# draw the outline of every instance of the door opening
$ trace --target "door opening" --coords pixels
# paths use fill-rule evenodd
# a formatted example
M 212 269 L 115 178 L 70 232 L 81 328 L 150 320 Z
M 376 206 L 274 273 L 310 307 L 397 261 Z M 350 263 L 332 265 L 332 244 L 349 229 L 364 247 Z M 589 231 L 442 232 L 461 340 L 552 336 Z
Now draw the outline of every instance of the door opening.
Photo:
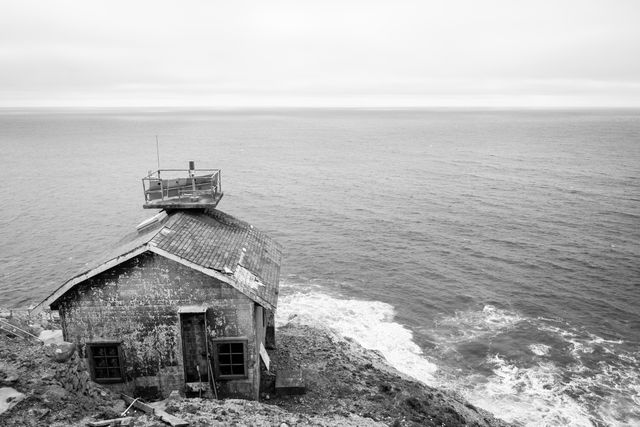
M 201 383 L 208 384 L 209 380 L 208 351 L 206 327 L 206 310 L 198 312 L 180 312 L 180 319 L 183 353 L 183 357 L 185 380 L 186 383 Z

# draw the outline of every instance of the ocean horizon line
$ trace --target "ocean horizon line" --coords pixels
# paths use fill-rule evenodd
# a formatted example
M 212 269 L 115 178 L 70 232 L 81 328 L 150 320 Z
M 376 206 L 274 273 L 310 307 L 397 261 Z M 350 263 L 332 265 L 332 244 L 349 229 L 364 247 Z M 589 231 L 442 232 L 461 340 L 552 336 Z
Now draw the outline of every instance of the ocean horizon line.
M 139 111 L 152 112 L 174 111 L 187 112 L 218 111 L 404 111 L 455 112 L 524 112 L 565 111 L 569 112 L 576 111 L 580 112 L 599 111 L 640 111 L 640 106 L 498 106 L 334 106 L 330 105 L 324 106 L 311 106 L 307 105 L 293 106 L 280 106 L 276 105 L 264 106 L 253 106 L 249 105 L 241 106 L 176 106 L 172 105 L 160 106 L 149 106 L 145 105 L 129 106 L 125 105 L 119 106 L 69 106 L 60 105 L 56 106 L 0 106 L 0 113 L 23 112 L 64 111 L 83 112 Z

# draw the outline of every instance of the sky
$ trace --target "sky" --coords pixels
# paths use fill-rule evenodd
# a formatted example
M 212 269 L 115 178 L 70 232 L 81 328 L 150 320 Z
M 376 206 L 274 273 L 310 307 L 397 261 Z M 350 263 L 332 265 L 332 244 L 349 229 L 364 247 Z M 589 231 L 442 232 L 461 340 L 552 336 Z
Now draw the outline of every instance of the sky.
M 534 107 L 640 107 L 640 0 L 421 0 L 346 0 L 120 1 L 0 0 L 0 107 L 47 107 L 51 106 L 106 107 L 166 106 L 201 107 Z

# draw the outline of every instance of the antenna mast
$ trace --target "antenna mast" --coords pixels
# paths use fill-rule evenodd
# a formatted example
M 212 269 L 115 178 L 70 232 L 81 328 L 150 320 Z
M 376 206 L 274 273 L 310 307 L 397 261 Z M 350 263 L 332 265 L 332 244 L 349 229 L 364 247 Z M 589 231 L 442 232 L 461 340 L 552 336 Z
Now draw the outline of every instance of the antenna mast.
M 158 137 L 156 134 L 156 144 L 157 158 L 158 172 L 160 169 L 160 164 L 159 147 Z

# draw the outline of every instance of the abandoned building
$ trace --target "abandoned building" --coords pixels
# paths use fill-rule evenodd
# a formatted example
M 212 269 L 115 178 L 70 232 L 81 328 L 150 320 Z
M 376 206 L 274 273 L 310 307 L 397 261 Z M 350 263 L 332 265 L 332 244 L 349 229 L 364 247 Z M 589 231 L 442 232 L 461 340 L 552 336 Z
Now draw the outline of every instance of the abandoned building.
M 209 170 L 199 176 L 191 162 L 187 179 L 162 179 L 161 170 L 144 178 L 145 208 L 164 209 L 146 221 L 91 267 L 72 277 L 39 305 L 59 312 L 65 341 L 75 343 L 79 355 L 84 358 L 92 379 L 115 391 L 140 396 L 167 397 L 173 389 L 188 394 L 258 399 L 262 374 L 269 366 L 269 350 L 275 347 L 274 318 L 278 296 L 281 246 L 249 224 L 215 209 L 222 195 L 219 170 Z

